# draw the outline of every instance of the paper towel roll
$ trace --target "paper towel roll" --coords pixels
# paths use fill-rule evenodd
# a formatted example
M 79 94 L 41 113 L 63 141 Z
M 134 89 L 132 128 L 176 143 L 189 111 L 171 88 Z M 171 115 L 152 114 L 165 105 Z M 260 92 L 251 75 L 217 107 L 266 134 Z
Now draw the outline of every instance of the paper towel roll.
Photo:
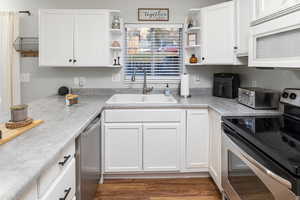
M 187 74 L 183 74 L 181 77 L 181 88 L 180 92 L 181 96 L 186 97 L 188 97 L 190 95 L 189 84 L 189 75 Z

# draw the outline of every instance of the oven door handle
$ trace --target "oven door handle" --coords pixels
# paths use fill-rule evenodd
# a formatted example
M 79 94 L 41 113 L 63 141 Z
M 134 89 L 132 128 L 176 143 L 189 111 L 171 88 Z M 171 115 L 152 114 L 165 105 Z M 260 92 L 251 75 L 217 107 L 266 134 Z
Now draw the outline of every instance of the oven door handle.
M 261 171 L 265 174 L 270 177 L 274 180 L 285 186 L 289 189 L 293 188 L 292 187 L 291 183 L 285 179 L 274 173 L 263 166 L 256 161 L 248 155 L 242 152 L 241 153 L 241 154 L 243 157 L 245 159 Z

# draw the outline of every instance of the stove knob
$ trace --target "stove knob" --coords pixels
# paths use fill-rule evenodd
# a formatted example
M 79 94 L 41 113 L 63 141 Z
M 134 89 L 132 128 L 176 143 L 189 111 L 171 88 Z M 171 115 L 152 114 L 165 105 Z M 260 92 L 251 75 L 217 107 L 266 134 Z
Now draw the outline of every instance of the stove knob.
M 290 99 L 295 100 L 297 97 L 298 96 L 294 93 L 291 93 L 290 95 Z
M 290 93 L 284 92 L 282 95 L 283 98 L 288 98 L 289 94 Z

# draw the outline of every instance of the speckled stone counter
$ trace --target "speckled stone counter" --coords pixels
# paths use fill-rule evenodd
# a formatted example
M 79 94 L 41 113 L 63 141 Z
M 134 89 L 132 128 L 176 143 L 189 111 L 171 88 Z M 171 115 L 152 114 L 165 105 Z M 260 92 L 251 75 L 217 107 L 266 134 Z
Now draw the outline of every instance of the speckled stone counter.
M 29 115 L 35 119 L 40 119 L 45 120 L 45 123 L 31 130 L 8 143 L 0 146 L 0 200 L 18 200 L 19 195 L 23 193 L 30 185 L 36 181 L 44 169 L 46 169 L 65 146 L 80 134 L 85 127 L 104 109 L 110 109 L 125 108 L 129 109 L 144 108 L 210 108 L 215 110 L 223 116 L 264 115 L 276 115 L 281 114 L 277 111 L 256 111 L 239 104 L 235 100 L 231 100 L 213 97 L 208 95 L 204 95 L 194 96 L 188 99 L 184 99 L 177 97 L 178 103 L 169 105 L 161 104 L 133 105 L 135 104 L 125 105 L 106 105 L 105 102 L 109 99 L 111 95 L 91 95 L 89 96 L 80 96 L 80 103 L 71 107 L 65 106 L 64 97 L 53 96 L 36 101 L 29 105 Z M 4 115 L 0 116 L 0 122 L 6 122 L 9 118 L 8 114 Z

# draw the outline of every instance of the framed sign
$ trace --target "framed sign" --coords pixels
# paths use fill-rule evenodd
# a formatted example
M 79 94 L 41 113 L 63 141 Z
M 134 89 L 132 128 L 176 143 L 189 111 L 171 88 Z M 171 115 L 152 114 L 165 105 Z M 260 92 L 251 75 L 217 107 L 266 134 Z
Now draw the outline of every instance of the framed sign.
M 138 20 L 141 21 L 169 21 L 169 9 L 167 8 L 139 8 L 138 11 Z

